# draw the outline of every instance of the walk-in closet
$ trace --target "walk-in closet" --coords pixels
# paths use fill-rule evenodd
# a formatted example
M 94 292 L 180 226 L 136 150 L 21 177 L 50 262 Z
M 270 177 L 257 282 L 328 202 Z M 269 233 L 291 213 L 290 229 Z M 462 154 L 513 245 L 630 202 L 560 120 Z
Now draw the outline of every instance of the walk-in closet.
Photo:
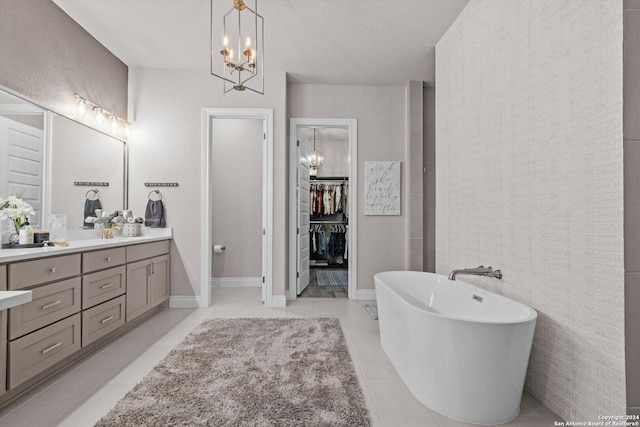
M 303 137 L 308 142 L 309 180 L 308 186 L 309 228 L 309 284 L 299 296 L 304 297 L 348 297 L 348 280 L 349 258 L 348 236 L 349 230 L 349 202 L 350 194 L 349 177 L 348 134 L 347 129 L 326 127 L 303 128 Z M 308 195 L 301 193 L 301 198 Z

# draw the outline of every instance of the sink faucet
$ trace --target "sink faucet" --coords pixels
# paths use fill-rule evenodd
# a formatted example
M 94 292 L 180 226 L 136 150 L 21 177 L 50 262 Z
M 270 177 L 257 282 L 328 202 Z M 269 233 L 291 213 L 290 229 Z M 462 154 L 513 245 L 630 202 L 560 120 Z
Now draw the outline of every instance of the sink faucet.
M 490 267 L 479 266 L 475 268 L 471 268 L 452 270 L 448 278 L 450 280 L 455 280 L 456 276 L 460 274 L 465 275 L 470 275 L 487 276 L 499 279 L 503 278 L 502 277 L 502 272 L 499 270 L 494 270 Z
M 113 232 L 116 230 L 120 230 L 120 227 L 115 226 L 111 226 L 113 227 L 101 229 L 102 239 L 108 239 L 113 238 Z

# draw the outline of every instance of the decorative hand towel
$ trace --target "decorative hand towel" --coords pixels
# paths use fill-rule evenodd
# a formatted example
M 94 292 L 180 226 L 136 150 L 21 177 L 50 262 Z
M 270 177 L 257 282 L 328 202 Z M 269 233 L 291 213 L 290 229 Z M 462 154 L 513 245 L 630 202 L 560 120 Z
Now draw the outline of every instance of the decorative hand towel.
M 97 208 L 98 209 L 102 209 L 101 203 L 99 199 L 92 200 L 87 198 L 84 205 L 84 214 L 83 218 L 92 217 L 96 216 L 95 212 Z M 94 228 L 94 224 L 84 221 L 84 228 Z
M 148 227 L 165 227 L 164 208 L 162 200 L 149 200 L 145 212 L 145 225 Z

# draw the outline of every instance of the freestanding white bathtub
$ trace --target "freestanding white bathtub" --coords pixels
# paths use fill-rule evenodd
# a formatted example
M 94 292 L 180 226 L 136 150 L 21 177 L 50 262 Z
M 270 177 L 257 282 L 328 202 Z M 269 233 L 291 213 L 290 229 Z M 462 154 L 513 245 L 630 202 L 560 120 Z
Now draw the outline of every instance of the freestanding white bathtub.
M 518 415 L 537 316 L 536 311 L 526 305 L 469 284 L 459 279 L 452 281 L 445 276 L 420 272 L 396 271 L 375 274 L 375 285 L 382 347 L 412 394 L 422 403 L 431 409 L 453 419 L 478 424 L 496 424 L 508 422 Z

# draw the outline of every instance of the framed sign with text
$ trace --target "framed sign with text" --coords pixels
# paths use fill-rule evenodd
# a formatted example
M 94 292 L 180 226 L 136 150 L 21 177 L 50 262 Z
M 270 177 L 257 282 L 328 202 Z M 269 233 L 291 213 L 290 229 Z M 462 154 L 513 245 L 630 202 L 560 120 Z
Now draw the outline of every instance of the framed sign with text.
M 400 184 L 400 161 L 364 161 L 364 215 L 400 215 L 400 205 L 401 201 Z

